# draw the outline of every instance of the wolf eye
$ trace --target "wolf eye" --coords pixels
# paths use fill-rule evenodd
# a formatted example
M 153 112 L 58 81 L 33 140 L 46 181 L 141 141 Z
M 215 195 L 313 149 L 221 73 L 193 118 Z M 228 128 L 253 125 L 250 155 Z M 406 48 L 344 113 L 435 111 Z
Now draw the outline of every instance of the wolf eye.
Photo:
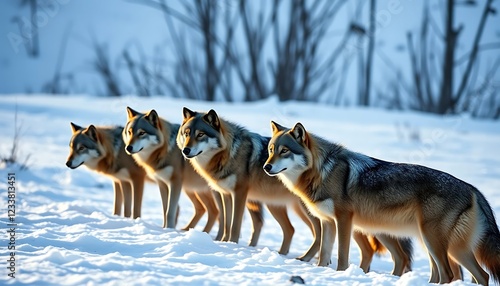
M 285 154 L 289 152 L 289 150 L 285 148 L 283 148 L 280 153 L 281 154 Z
M 144 131 L 140 131 L 138 134 L 138 136 L 142 136 L 146 134 Z
M 84 146 L 80 146 L 78 149 L 78 151 L 82 151 L 86 148 Z
M 205 136 L 205 133 L 201 132 L 199 133 L 198 133 L 197 137 L 199 138 L 203 138 L 201 137 Z

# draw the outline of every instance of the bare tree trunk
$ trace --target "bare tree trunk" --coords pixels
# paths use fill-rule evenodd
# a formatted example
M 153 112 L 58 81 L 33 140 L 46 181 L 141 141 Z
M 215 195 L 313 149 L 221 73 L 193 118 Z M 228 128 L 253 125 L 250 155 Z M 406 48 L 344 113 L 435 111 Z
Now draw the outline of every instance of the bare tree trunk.
M 262 52 L 265 39 L 271 27 L 263 23 L 263 14 L 261 10 L 258 19 L 259 19 L 257 24 L 251 25 L 248 15 L 247 0 L 240 0 L 239 7 L 243 23 L 243 29 L 244 29 L 248 53 L 248 58 L 250 66 L 250 78 L 242 83 L 245 87 L 245 101 L 249 101 L 253 100 L 262 99 L 267 95 L 267 89 L 262 78 L 264 77 L 261 61 Z
M 422 107 L 423 109 L 431 112 L 435 112 L 435 107 L 434 98 L 431 85 L 431 79 L 428 64 L 428 34 L 430 18 L 428 6 L 427 1 L 424 5 L 424 10 L 420 35 L 420 62 L 421 82 L 422 86 L 421 89 L 425 96 L 424 100 L 426 105 Z
M 204 47 L 206 65 L 204 74 L 205 78 L 205 82 L 206 100 L 211 101 L 215 100 L 216 93 L 217 79 L 216 79 L 218 71 L 215 62 L 215 56 L 214 45 L 212 37 L 212 32 L 214 29 L 213 25 L 215 25 L 215 16 L 216 9 L 215 4 L 213 0 L 205 1 L 197 0 L 196 8 L 198 10 L 202 33 L 203 33 Z
M 376 0 L 370 0 L 370 21 L 368 35 L 368 44 L 367 59 L 365 71 L 365 82 L 363 92 L 360 103 L 361 106 L 369 106 L 370 104 L 371 77 L 372 66 L 375 40 L 376 25 L 375 16 L 376 4 Z
M 364 98 L 365 94 L 365 87 L 366 89 L 365 83 L 366 83 L 364 79 L 366 67 L 364 56 L 363 44 L 364 36 L 365 35 L 359 35 L 357 38 L 358 43 L 357 45 L 359 50 L 358 51 L 358 105 L 363 105 Z
M 454 16 L 454 0 L 447 0 L 446 10 L 445 29 L 445 46 L 443 66 L 442 68 L 443 72 L 443 76 L 441 84 L 441 90 L 438 104 L 437 109 L 437 114 L 443 114 L 447 112 L 452 104 L 453 100 L 453 84 L 454 80 L 453 76 L 454 68 L 454 56 L 455 52 L 456 40 L 459 30 L 458 31 L 453 28 Z
M 423 96 L 423 92 L 421 86 L 421 73 L 418 66 L 417 58 L 415 50 L 413 44 L 413 34 L 410 32 L 408 32 L 407 35 L 408 48 L 409 52 L 412 71 L 412 74 L 414 82 L 414 88 L 415 86 L 414 93 L 418 101 L 418 105 L 414 107 L 417 109 L 425 110 L 425 101 Z
M 37 9 L 37 0 L 31 0 L 30 3 L 31 18 L 30 21 L 32 29 L 31 50 L 31 56 L 35 58 L 39 57 L 39 41 L 38 28 L 38 24 L 36 23 Z

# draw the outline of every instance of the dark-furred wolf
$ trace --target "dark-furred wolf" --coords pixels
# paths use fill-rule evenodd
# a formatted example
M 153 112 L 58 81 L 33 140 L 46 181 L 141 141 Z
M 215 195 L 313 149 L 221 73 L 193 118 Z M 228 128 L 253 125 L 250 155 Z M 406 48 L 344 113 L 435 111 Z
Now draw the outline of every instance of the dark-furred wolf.
M 305 209 L 299 197 L 291 193 L 278 179 L 267 176 L 262 167 L 268 156 L 267 147 L 270 138 L 251 132 L 240 126 L 220 118 L 214 110 L 204 113 L 197 112 L 184 108 L 183 112 L 184 120 L 179 130 L 177 141 L 179 147 L 195 168 L 210 184 L 214 189 L 222 194 L 225 220 L 224 240 L 238 242 L 239 238 L 245 202 L 249 200 L 265 203 L 282 228 L 283 232 L 283 241 L 280 253 L 288 253 L 294 229 L 290 222 L 286 211 L 287 207 L 294 209 L 297 213 L 312 229 L 315 240 L 307 252 L 298 259 L 309 261 L 316 254 L 319 248 L 320 234 L 319 220 L 308 213 Z M 411 244 L 400 245 L 399 241 L 389 236 L 382 236 L 381 240 L 394 256 L 396 261 L 395 273 L 401 275 L 405 268 L 410 268 L 411 252 Z M 356 237 L 363 254 L 361 266 L 367 272 L 373 254 L 373 250 L 367 241 L 366 236 L 360 234 Z
M 307 132 L 303 125 L 298 122 L 291 130 L 271 121 L 273 136 L 269 143 L 269 157 L 263 169 L 271 176 L 277 176 L 295 195 L 300 196 L 311 212 L 320 218 L 322 223 L 322 236 L 319 265 L 327 265 L 330 260 L 335 231 L 334 222 L 338 229 L 338 270 L 345 270 L 348 264 L 350 236 L 353 228 L 369 234 L 385 233 L 401 237 L 415 236 L 421 239 L 428 251 L 431 264 L 431 282 L 448 283 L 455 277 L 452 264 L 459 263 L 471 272 L 475 282 L 487 285 L 490 277 L 479 265 L 478 259 L 488 270 L 498 284 L 500 277 L 500 233 L 492 210 L 485 197 L 474 187 L 444 172 L 417 165 L 394 163 L 380 160 L 352 151 Z

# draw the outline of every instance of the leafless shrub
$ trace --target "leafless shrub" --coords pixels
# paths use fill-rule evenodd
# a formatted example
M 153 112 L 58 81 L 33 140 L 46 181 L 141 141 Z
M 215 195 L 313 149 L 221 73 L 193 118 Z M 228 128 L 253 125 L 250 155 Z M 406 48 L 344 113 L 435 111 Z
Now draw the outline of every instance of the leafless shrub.
M 21 156 L 20 150 L 20 146 L 21 136 L 22 127 L 20 123 L 18 123 L 18 117 L 17 104 L 16 106 L 14 117 L 14 135 L 10 149 L 10 151 L 6 154 L 0 154 L 0 159 L 1 165 L 5 165 L 10 166 L 17 165 L 22 170 L 28 169 L 29 165 L 28 163 L 30 158 L 31 154 L 25 156 Z

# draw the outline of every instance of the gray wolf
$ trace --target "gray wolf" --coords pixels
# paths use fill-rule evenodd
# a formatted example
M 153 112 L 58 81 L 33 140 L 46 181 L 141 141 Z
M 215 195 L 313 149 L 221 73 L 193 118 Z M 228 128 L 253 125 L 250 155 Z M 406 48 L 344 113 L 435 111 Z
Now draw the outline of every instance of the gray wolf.
M 283 242 L 279 253 L 284 254 L 288 253 L 294 230 L 289 221 L 286 208 L 293 208 L 304 221 L 309 221 L 315 240 L 307 252 L 298 259 L 308 261 L 315 255 L 319 248 L 320 236 L 320 228 L 318 219 L 310 215 L 305 209 L 299 197 L 291 193 L 278 179 L 267 176 L 262 167 L 268 156 L 267 147 L 270 138 L 253 133 L 238 125 L 220 118 L 214 110 L 204 113 L 196 112 L 184 107 L 183 112 L 184 119 L 177 137 L 177 143 L 183 154 L 200 174 L 209 182 L 213 189 L 221 193 L 223 200 L 223 205 L 225 221 L 223 241 L 238 242 L 240 233 L 244 207 L 247 200 L 256 201 L 266 204 L 273 215 L 281 226 L 283 231 Z M 367 271 L 372 257 L 373 251 L 369 244 L 363 242 L 360 246 L 366 256 L 363 270 Z M 389 248 L 401 250 L 401 257 L 406 257 L 409 264 L 410 259 L 406 253 L 400 248 L 397 240 L 388 237 L 384 242 Z
M 154 109 L 146 113 L 138 112 L 127 106 L 128 120 L 122 134 L 125 144 L 123 148 L 140 166 L 144 168 L 148 176 L 158 184 L 162 201 L 163 213 L 163 227 L 175 228 L 179 198 L 182 189 L 192 202 L 194 206 L 195 213 L 185 229 L 193 228 L 198 222 L 206 210 L 208 216 L 204 231 L 209 232 L 217 219 L 218 211 L 212 192 L 206 181 L 195 172 L 191 165 L 185 161 L 175 142 L 179 124 L 173 124 L 159 117 Z
M 207 114 L 194 112 L 184 107 L 183 113 L 184 118 L 177 137 L 177 143 L 182 152 L 197 172 L 209 182 L 210 186 L 221 194 L 223 204 L 224 220 L 224 232 L 222 240 L 227 241 L 238 242 L 239 240 L 244 209 L 247 200 L 266 204 L 270 212 L 279 223 L 283 231 L 283 242 L 279 252 L 283 254 L 288 253 L 294 231 L 287 214 L 286 205 L 291 206 L 300 211 L 301 203 L 299 199 L 284 188 L 280 182 L 265 175 L 260 166 L 262 160 L 261 151 L 266 149 L 261 137 L 234 124 L 221 120 L 213 110 Z M 306 259 L 312 258 L 317 251 L 318 244 L 308 253 Z
M 144 184 L 146 174 L 144 170 L 136 164 L 132 157 L 126 154 L 122 137 L 122 133 L 123 127 L 97 127 L 93 125 L 84 128 L 71 122 L 72 136 L 70 142 L 70 152 L 66 164 L 67 167 L 74 169 L 84 165 L 92 170 L 110 177 L 113 181 L 114 185 L 114 205 L 113 214 L 120 215 L 122 211 L 122 204 L 124 207 L 124 216 L 136 218 L 141 216 L 141 208 Z
M 444 172 L 418 165 L 394 163 L 380 160 L 352 151 L 307 132 L 300 122 L 290 129 L 271 121 L 273 136 L 269 143 L 269 156 L 263 168 L 270 176 L 277 176 L 291 191 L 302 199 L 310 211 L 321 219 L 322 229 L 322 236 L 319 265 L 327 265 L 330 261 L 335 223 L 338 229 L 339 252 L 338 257 L 338 270 L 345 270 L 348 264 L 350 236 L 353 228 L 365 233 L 384 233 L 401 237 L 415 236 L 420 238 L 428 250 L 431 266 L 431 282 L 449 283 L 455 275 L 449 260 L 460 264 L 470 271 L 476 283 L 488 285 L 489 276 L 481 267 L 477 260 L 489 270 L 497 284 L 500 278 L 500 234 L 492 210 L 485 197 L 474 187 Z

